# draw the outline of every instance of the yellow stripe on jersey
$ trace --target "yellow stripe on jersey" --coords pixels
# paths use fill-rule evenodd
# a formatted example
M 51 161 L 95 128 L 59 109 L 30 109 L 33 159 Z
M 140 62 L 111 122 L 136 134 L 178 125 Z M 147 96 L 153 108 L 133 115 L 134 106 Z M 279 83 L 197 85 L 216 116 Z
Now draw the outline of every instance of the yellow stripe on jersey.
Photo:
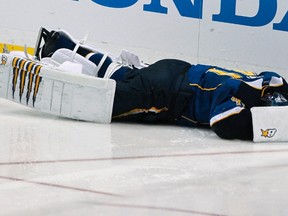
M 229 76 L 235 79 L 240 79 L 243 77 L 239 74 L 228 71 L 226 71 L 214 68 L 209 69 L 207 72 L 211 72 L 216 74 L 218 75 L 225 76 Z
M 233 115 L 238 114 L 243 110 L 245 109 L 245 108 L 237 106 L 238 107 L 235 107 L 231 109 L 217 115 L 210 119 L 210 125 L 212 128 L 213 124 L 214 124 Z
M 238 70 L 240 69 L 234 69 L 234 71 L 242 74 L 248 76 L 255 76 L 258 75 L 254 72 L 250 71 Z
M 211 91 L 215 90 L 223 84 L 218 84 L 216 87 L 206 88 L 203 87 L 198 84 L 194 84 L 190 83 L 189 85 L 195 87 L 196 87 L 204 91 Z

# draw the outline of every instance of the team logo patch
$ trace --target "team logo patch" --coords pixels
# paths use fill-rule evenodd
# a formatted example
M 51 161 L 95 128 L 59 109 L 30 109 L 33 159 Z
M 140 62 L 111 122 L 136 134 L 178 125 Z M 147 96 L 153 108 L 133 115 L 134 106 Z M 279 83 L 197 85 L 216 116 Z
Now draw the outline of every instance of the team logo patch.
M 7 61 L 7 56 L 6 55 L 2 55 L 1 58 L 1 64 L 0 65 L 6 65 Z
M 270 138 L 274 137 L 275 133 L 276 135 L 277 129 L 273 128 L 274 129 L 267 129 L 265 130 L 261 129 L 262 136 L 261 134 L 261 136 L 265 138 Z
M 13 72 L 12 87 L 13 98 L 15 98 L 15 93 L 17 88 L 19 89 L 19 93 L 20 103 L 21 101 L 24 93 L 25 87 L 26 89 L 26 103 L 28 104 L 29 101 L 32 94 L 33 106 L 34 106 L 39 88 L 40 84 L 43 78 L 39 76 L 40 72 L 42 66 L 35 63 L 34 62 L 19 58 L 15 57 L 12 64 L 13 68 Z
M 236 103 L 237 106 L 245 107 L 245 106 L 240 99 L 237 98 L 233 96 L 231 99 L 232 101 Z

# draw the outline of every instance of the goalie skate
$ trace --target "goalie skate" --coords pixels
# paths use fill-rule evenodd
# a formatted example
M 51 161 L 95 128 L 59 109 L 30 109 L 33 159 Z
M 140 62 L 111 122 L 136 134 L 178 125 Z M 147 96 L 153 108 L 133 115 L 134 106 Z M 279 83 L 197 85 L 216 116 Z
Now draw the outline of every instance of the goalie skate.
M 81 74 L 77 74 L 61 71 L 55 67 L 38 62 L 29 60 L 19 57 L 15 57 L 8 54 L 0 54 L 1 61 L 0 64 L 0 97 L 1 97 L 32 108 L 39 111 L 63 117 L 87 121 L 103 123 L 110 123 L 111 119 L 115 88 L 116 84 L 114 80 L 106 79 L 102 79 Z

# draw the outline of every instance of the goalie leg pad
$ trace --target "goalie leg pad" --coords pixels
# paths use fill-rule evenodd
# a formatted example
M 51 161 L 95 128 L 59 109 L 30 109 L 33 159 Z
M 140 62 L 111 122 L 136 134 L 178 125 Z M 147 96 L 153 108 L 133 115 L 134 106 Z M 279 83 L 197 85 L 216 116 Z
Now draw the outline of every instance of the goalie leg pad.
M 284 141 L 288 141 L 287 125 L 288 115 L 288 106 L 272 106 L 268 107 L 254 107 L 251 109 L 253 126 L 253 132 L 254 136 L 253 141 L 256 142 L 261 142 Z
M 46 65 L 41 65 L 40 63 L 16 57 L 9 56 L 8 54 L 0 54 L 0 58 L 3 59 L 0 68 L 0 97 L 8 99 L 15 102 L 43 112 L 74 119 L 103 123 L 111 123 L 112 110 L 116 85 L 115 80 L 97 78 L 81 74 L 71 74 L 61 71 L 54 67 Z

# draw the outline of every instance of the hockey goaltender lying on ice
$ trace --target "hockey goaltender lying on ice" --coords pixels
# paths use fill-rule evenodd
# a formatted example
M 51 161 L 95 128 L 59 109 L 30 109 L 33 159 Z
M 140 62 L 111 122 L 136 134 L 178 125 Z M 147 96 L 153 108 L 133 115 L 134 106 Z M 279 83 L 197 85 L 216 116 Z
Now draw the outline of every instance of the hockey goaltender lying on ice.
M 167 123 L 193 127 L 211 127 L 219 137 L 227 139 L 236 139 L 260 141 L 288 141 L 288 136 L 285 130 L 285 122 L 280 120 L 288 114 L 288 86 L 284 78 L 274 72 L 264 72 L 258 74 L 252 72 L 236 70 L 230 70 L 210 65 L 191 65 L 190 63 L 174 59 L 164 59 L 150 65 L 143 64 L 136 55 L 125 50 L 117 57 L 84 44 L 85 40 L 77 41 L 64 30 L 49 31 L 41 27 L 36 44 L 35 55 L 31 56 L 24 52 L 1 53 L 0 80 L 0 97 L 8 99 L 43 112 L 74 119 L 104 123 L 109 123 L 113 121 L 130 121 L 154 123 Z

